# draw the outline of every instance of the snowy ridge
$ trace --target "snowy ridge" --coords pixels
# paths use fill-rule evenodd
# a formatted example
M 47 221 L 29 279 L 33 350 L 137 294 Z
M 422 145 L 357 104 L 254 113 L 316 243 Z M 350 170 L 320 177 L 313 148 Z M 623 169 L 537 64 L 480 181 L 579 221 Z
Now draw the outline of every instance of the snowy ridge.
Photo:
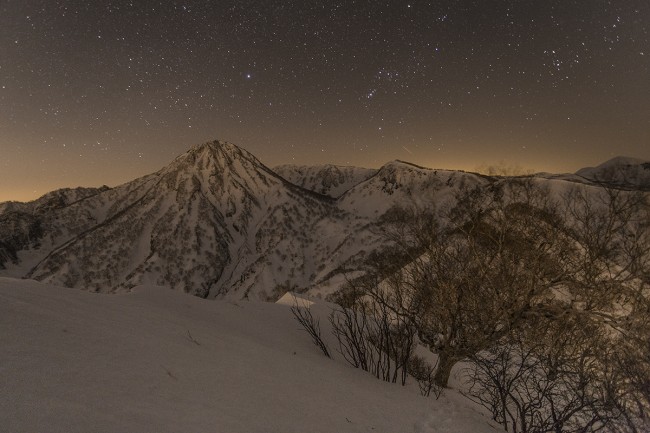
M 329 164 L 325 165 L 309 166 L 285 165 L 278 166 L 274 168 L 275 172 L 292 183 L 312 191 L 335 198 L 339 197 L 344 193 L 356 185 L 366 180 L 378 171 L 374 169 L 370 169 L 348 166 L 339 166 Z
M 367 180 L 355 186 L 340 197 L 338 203 L 340 208 L 354 214 L 373 219 L 379 217 L 395 205 L 408 206 L 429 207 L 433 204 L 440 205 L 450 195 L 449 193 L 462 187 L 487 183 L 485 179 L 479 175 L 457 171 L 428 169 L 400 161 L 394 161 L 386 164 L 376 173 Z
M 599 183 L 611 184 L 631 188 L 638 188 L 650 190 L 650 161 L 634 158 L 620 156 L 611 159 L 596 167 L 589 167 L 578 170 L 575 174 L 591 181 Z
M 307 292 L 313 296 L 325 296 L 339 289 L 351 272 L 359 272 L 369 256 L 389 248 L 378 230 L 384 214 L 395 206 L 435 209 L 449 208 L 459 188 L 491 185 L 499 179 L 460 171 L 429 169 L 401 161 L 389 162 L 378 170 L 331 166 L 309 167 L 282 166 L 277 174 L 248 152 L 230 143 L 215 141 L 195 146 L 157 172 L 113 188 L 63 190 L 50 193 L 31 203 L 0 203 L 0 275 L 30 278 L 54 284 L 101 292 L 125 291 L 142 284 L 155 284 L 209 298 L 276 300 L 288 290 Z M 578 185 L 593 185 L 595 192 L 598 184 L 578 175 L 537 175 L 537 181 L 546 183 L 556 191 L 565 191 Z M 644 163 L 634 165 L 627 159 L 623 165 L 646 171 Z

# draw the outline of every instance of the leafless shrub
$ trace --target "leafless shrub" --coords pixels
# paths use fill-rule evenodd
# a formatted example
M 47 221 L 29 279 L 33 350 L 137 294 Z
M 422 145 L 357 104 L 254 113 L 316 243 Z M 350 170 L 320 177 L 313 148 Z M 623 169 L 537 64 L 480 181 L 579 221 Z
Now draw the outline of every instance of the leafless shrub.
M 303 330 L 304 330 L 309 334 L 312 339 L 312 341 L 323 353 L 326 357 L 331 358 L 331 355 L 328 347 L 322 338 L 320 328 L 319 319 L 314 317 L 308 305 L 300 305 L 300 300 L 294 295 L 294 303 L 291 308 L 291 311 L 294 317 L 300 324 Z
M 415 345 L 415 329 L 401 317 L 393 315 L 389 309 L 389 304 L 377 302 L 373 299 L 358 299 L 349 307 L 337 306 L 329 316 L 332 327 L 332 331 L 339 344 L 339 351 L 347 362 L 355 368 L 360 368 L 387 382 L 406 384 L 409 373 L 410 361 Z
M 370 326 L 367 315 L 356 309 L 337 307 L 330 314 L 329 319 L 332 326 L 332 331 L 338 342 L 339 346 L 339 352 L 349 364 L 356 368 L 360 368 L 365 371 L 370 371 L 371 366 L 374 362 L 375 354 L 369 341 Z
M 409 361 L 409 373 L 413 378 L 417 380 L 421 394 L 427 398 L 432 392 L 436 398 L 439 398 L 442 392 L 442 387 L 441 387 L 435 383 L 435 375 L 436 365 L 432 365 L 422 358 L 414 354 Z

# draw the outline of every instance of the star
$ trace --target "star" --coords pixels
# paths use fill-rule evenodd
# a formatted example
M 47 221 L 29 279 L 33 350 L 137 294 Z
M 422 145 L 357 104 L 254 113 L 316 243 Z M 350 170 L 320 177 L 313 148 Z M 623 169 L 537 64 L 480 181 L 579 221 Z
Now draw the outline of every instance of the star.
M 0 171 L 0 199 L 29 169 L 25 153 L 37 161 L 51 158 L 51 168 L 45 168 L 38 185 L 73 186 L 77 183 L 115 184 L 127 180 L 128 156 L 144 152 L 142 170 L 155 171 L 192 144 L 224 138 L 249 150 L 270 166 L 287 162 L 283 149 L 294 145 L 292 156 L 298 164 L 332 163 L 374 166 L 401 156 L 405 148 L 418 150 L 416 163 L 469 169 L 506 159 L 525 141 L 531 156 L 517 163 L 549 171 L 570 171 L 605 160 L 613 151 L 648 159 L 647 113 L 650 109 L 650 67 L 644 23 L 650 22 L 650 10 L 616 2 L 586 11 L 583 2 L 563 0 L 504 2 L 483 9 L 470 0 L 443 0 L 436 2 L 334 2 L 325 6 L 312 2 L 177 2 L 126 2 L 126 6 L 58 0 L 54 2 L 26 0 L 0 3 L 0 119 L 4 119 L 0 144 L 9 169 Z M 85 159 L 99 167 L 87 180 L 58 184 L 55 167 L 71 164 L 57 153 L 65 141 L 68 150 L 79 153 L 83 143 L 98 141 L 103 145 L 82 151 Z M 435 152 L 441 142 L 456 144 L 445 147 L 444 160 Z M 382 119 L 384 141 L 378 142 L 378 119 Z M 348 153 L 350 142 L 365 152 Z M 571 147 L 566 149 L 564 137 L 571 137 Z M 324 148 L 328 159 L 317 157 Z

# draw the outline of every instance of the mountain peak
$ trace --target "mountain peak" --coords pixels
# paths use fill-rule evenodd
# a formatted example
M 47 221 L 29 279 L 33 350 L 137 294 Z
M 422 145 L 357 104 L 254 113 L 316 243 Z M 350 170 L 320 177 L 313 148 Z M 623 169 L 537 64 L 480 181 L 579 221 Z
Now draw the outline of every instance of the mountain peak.
M 241 153 L 242 149 L 235 145 L 229 142 L 220 140 L 217 139 L 192 146 L 187 153 L 197 153 L 212 152 L 235 153 Z
M 648 162 L 642 159 L 630 157 L 622 156 L 617 156 L 599 165 L 597 168 L 604 168 L 614 166 L 618 167 L 633 166 L 641 165 Z
M 618 156 L 607 161 L 595 167 L 587 167 L 577 171 L 575 175 L 594 181 L 608 183 L 624 187 L 629 187 L 646 189 L 650 189 L 650 161 L 630 157 Z
M 234 169 L 238 171 L 244 170 L 248 170 L 265 172 L 269 171 L 255 156 L 241 148 L 227 141 L 214 140 L 193 146 L 186 152 L 178 157 L 167 167 L 163 170 L 170 171 L 194 172 L 196 171 L 207 172 L 211 174 L 218 173 L 224 173 Z
M 205 158 L 215 158 L 221 161 L 233 161 L 231 160 L 242 158 L 255 161 L 258 161 L 252 154 L 227 141 L 215 140 L 193 146 L 183 155 L 180 157 L 192 157 L 195 161 Z

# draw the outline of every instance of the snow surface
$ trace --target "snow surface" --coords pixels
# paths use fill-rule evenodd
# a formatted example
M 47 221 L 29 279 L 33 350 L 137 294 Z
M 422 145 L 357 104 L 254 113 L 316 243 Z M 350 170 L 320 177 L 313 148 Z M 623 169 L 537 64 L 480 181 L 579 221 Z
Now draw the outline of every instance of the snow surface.
M 155 286 L 140 287 L 132 293 L 105 295 L 47 285 L 32 281 L 0 278 L 0 424 L 2 431 L 13 432 L 345 432 L 485 432 L 494 430 L 485 418 L 470 408 L 461 396 L 451 391 L 439 399 L 420 397 L 415 385 L 404 387 L 379 381 L 364 372 L 351 368 L 341 360 L 330 360 L 322 355 L 293 319 L 288 306 L 264 303 L 208 301 Z
M 595 167 L 587 167 L 577 171 L 576 175 L 593 181 L 611 183 L 623 186 L 646 189 L 650 188 L 650 161 L 636 158 L 618 156 L 607 161 Z
M 273 171 L 288 181 L 303 188 L 325 195 L 335 198 L 339 197 L 351 188 L 373 176 L 379 170 L 349 166 L 338 166 L 330 164 L 311 166 L 287 165 L 274 166 Z
M 341 287 L 349 278 L 362 273 L 367 257 L 390 249 L 382 232 L 383 216 L 395 206 L 435 212 L 442 219 L 446 210 L 452 207 L 460 188 L 487 185 L 508 179 L 455 171 L 429 169 L 401 161 L 391 161 L 378 170 L 335 166 L 281 166 L 276 174 L 249 153 L 230 143 L 215 141 L 195 146 L 159 171 L 114 188 L 58 190 L 29 203 L 0 203 L 0 276 L 17 278 L 31 278 L 47 283 L 100 292 L 125 291 L 142 284 L 162 285 L 208 298 L 274 300 L 288 289 L 304 291 L 313 297 L 326 298 Z M 618 157 L 605 165 L 605 173 L 614 174 L 614 183 L 632 190 L 635 184 L 650 192 L 650 163 Z M 578 174 L 552 175 L 538 175 L 540 184 L 563 190 L 580 186 L 598 184 Z M 603 181 L 604 175 L 592 176 Z

